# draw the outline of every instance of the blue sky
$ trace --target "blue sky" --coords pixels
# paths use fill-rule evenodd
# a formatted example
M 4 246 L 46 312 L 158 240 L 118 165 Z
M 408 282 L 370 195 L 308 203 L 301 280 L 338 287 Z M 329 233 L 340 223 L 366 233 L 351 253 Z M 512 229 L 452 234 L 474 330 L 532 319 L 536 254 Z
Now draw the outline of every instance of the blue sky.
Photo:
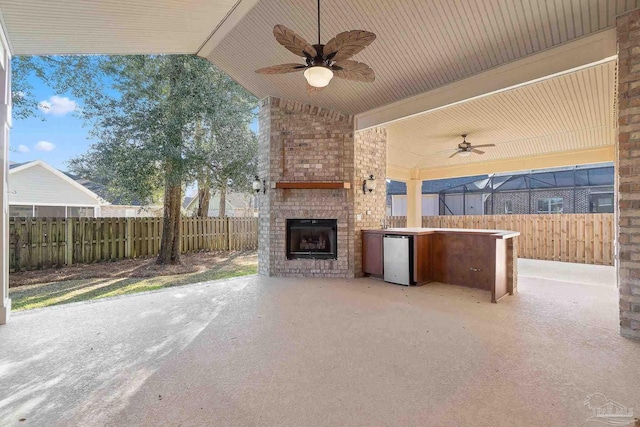
M 89 140 L 89 128 L 83 127 L 83 121 L 73 115 L 73 111 L 81 104 L 66 94 L 60 94 L 45 85 L 36 78 L 32 78 L 33 92 L 37 99 L 51 106 L 47 109 L 43 108 L 38 113 L 38 117 L 20 120 L 14 119 L 10 137 L 10 159 L 17 163 L 33 160 L 42 160 L 59 169 L 66 170 L 66 161 L 85 152 L 93 141 Z
M 34 89 L 34 94 L 38 100 L 46 104 L 50 108 L 42 108 L 38 113 L 38 117 L 20 120 L 14 119 L 10 137 L 10 160 L 19 163 L 34 160 L 43 160 L 57 169 L 66 170 L 68 160 L 86 152 L 91 144 L 97 142 L 89 138 L 90 128 L 83 126 L 84 121 L 74 115 L 74 111 L 81 106 L 81 102 L 68 94 L 57 93 L 51 88 L 42 83 L 39 79 L 32 77 L 30 81 Z M 251 124 L 251 129 L 257 132 L 257 121 Z

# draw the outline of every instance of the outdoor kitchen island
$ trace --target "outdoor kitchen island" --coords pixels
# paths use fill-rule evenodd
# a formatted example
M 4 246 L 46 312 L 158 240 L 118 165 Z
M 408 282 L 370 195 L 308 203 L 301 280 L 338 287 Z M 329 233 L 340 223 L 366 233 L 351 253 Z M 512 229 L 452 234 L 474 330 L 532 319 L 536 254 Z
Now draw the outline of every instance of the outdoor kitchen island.
M 500 230 L 429 228 L 390 228 L 390 229 L 362 230 L 362 243 L 363 247 L 362 266 L 364 274 L 382 278 L 386 277 L 385 268 L 397 270 L 397 264 L 389 262 L 390 257 L 397 259 L 399 253 L 406 253 L 395 249 L 389 253 L 389 245 L 397 245 L 400 236 L 408 247 L 406 262 L 401 268 L 408 267 L 409 284 L 422 284 L 430 282 L 436 282 L 482 289 L 491 292 L 491 301 L 496 302 L 505 296 L 514 294 L 517 286 L 517 246 L 516 239 L 520 232 Z M 385 264 L 385 241 L 387 245 L 387 261 Z

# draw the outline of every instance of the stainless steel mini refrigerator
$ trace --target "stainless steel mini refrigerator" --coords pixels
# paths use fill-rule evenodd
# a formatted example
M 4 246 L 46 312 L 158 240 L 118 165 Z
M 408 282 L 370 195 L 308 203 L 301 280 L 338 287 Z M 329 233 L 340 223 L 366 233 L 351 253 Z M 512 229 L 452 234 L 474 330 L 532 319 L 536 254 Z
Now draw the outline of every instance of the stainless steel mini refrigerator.
M 384 250 L 384 280 L 388 282 L 410 286 L 413 282 L 413 240 L 412 236 L 388 234 L 384 236 L 383 242 Z

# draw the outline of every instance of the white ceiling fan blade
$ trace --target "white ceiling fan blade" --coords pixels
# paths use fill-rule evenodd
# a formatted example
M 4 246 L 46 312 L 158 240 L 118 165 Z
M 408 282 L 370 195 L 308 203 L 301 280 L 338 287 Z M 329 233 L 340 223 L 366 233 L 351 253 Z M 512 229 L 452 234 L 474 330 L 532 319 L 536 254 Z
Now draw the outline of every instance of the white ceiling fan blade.
M 472 148 L 471 151 L 475 153 L 480 154 L 480 155 L 485 154 L 485 152 L 477 149 L 476 148 Z
M 453 154 L 448 157 L 451 158 L 455 156 L 464 150 L 456 150 Z
M 495 144 L 484 144 L 480 145 L 472 145 L 473 148 L 477 148 L 490 147 L 494 147 L 497 145 Z

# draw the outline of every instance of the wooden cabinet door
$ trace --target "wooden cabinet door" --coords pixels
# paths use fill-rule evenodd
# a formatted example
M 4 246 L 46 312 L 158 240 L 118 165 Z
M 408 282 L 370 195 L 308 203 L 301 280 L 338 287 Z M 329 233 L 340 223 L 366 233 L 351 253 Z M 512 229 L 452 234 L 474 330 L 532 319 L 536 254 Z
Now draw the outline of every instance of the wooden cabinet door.
M 470 251 L 469 258 L 470 279 L 469 286 L 490 291 L 493 289 L 495 277 L 495 239 L 488 236 L 471 236 L 474 250 Z
M 362 237 L 363 252 L 362 259 L 362 268 L 364 273 L 376 275 L 383 275 L 383 235 L 378 233 L 369 233 L 363 232 Z
M 459 233 L 450 233 L 439 235 L 434 235 L 432 252 L 434 280 L 444 283 L 490 290 L 492 282 L 494 263 L 493 254 L 495 250 L 492 245 L 494 240 L 490 237 Z
M 465 234 L 451 234 L 444 237 L 446 241 L 445 244 L 445 258 L 443 261 L 445 272 L 445 283 L 466 286 L 471 281 L 470 270 L 472 263 L 470 257 L 470 252 L 482 249 L 474 247 L 471 237 Z

